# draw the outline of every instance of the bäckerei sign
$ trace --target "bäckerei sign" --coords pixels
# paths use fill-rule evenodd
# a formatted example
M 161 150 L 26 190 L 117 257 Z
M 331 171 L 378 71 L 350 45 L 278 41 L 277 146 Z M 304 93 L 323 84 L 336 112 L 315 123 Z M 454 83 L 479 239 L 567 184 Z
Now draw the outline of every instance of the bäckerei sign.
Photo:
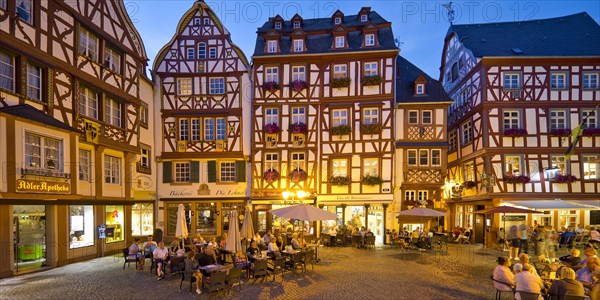
M 52 182 L 43 181 L 25 180 L 19 179 L 17 181 L 16 192 L 26 192 L 49 193 L 61 193 L 66 194 L 70 193 L 70 183 Z

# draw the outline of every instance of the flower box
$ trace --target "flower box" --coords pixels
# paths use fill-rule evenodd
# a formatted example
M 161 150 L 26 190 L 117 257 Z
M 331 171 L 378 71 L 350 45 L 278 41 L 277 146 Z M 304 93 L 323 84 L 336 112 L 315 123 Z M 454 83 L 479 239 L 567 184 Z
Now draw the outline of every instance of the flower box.
M 600 128 L 587 128 L 583 130 L 582 136 L 600 136 Z
M 378 185 L 382 183 L 382 181 L 381 177 L 377 176 L 371 176 L 367 175 L 362 178 L 362 183 L 366 185 L 373 186 Z
M 329 183 L 334 186 L 347 186 L 351 184 L 351 180 L 349 177 L 345 176 L 335 176 L 331 178 L 330 177 Z
M 305 89 L 308 88 L 308 84 L 306 81 L 300 80 L 295 80 L 290 83 L 290 89 L 295 92 L 300 92 Z
M 264 125 L 263 129 L 266 134 L 278 134 L 281 130 L 277 124 L 273 123 L 269 124 Z
M 514 128 L 510 128 L 512 129 L 508 129 L 504 130 L 504 136 L 515 137 L 522 137 L 527 135 L 528 133 L 526 129 Z
M 529 183 L 531 179 L 530 178 L 529 176 L 521 175 L 516 176 L 514 175 L 508 175 L 510 176 L 506 176 L 502 179 L 507 183 Z
M 379 134 L 381 131 L 381 124 L 375 123 L 373 124 L 361 124 L 360 129 L 362 134 Z
M 340 88 L 349 87 L 351 82 L 350 78 L 345 77 L 343 78 L 332 78 L 330 82 L 330 86 L 333 88 Z
M 334 135 L 338 135 L 340 136 L 345 135 L 349 135 L 352 131 L 351 127 L 347 125 L 339 125 L 341 126 L 332 127 L 330 130 L 331 134 Z
M 475 188 L 477 185 L 475 181 L 464 181 L 462 184 L 463 187 L 467 189 Z
M 292 124 L 290 125 L 288 130 L 293 134 L 306 134 L 308 130 L 308 128 L 306 124 L 302 123 L 298 123 L 296 124 Z
M 571 129 L 553 129 L 550 131 L 550 135 L 554 136 L 563 137 L 567 137 L 571 135 Z
M 270 81 L 268 82 L 264 82 L 262 86 L 263 90 L 268 92 L 273 93 L 278 90 L 279 90 L 279 83 L 274 81 Z
M 379 85 L 382 81 L 382 77 L 379 75 L 374 75 L 370 76 L 363 76 L 361 79 L 361 84 L 364 86 L 370 86 Z
M 263 179 L 269 183 L 279 180 L 280 176 L 280 173 L 276 170 L 272 169 L 268 169 L 270 170 L 265 171 L 263 175 Z
M 558 175 L 550 181 L 557 183 L 572 183 L 578 180 L 579 179 L 575 176 L 571 175 Z
M 296 169 L 292 171 L 291 170 L 289 177 L 291 182 L 297 183 L 301 181 L 305 181 L 308 177 L 307 173 L 304 170 L 300 169 Z

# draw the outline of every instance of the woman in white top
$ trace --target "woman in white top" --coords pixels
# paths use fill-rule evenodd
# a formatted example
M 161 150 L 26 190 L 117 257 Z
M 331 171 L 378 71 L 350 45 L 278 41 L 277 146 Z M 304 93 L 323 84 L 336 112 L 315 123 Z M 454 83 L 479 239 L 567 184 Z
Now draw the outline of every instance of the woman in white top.
M 268 244 L 268 248 L 267 251 L 268 255 L 274 258 L 276 258 L 281 257 L 281 253 L 279 248 L 275 242 L 272 242 Z M 273 236 L 270 237 L 272 238 L 270 239 L 275 240 L 275 237 Z
M 544 284 L 541 278 L 533 273 L 532 271 L 534 267 L 528 264 L 522 264 L 522 270 L 515 268 L 515 272 L 517 273 L 514 278 L 516 287 L 515 299 L 520 300 L 521 296 L 519 292 L 526 292 L 531 293 L 540 294 L 539 299 L 542 300 L 541 292 L 544 287 Z
M 514 275 L 511 271 L 509 267 L 511 266 L 511 261 L 506 257 L 498 257 L 498 264 L 493 272 L 494 284 L 495 288 L 500 291 L 511 291 L 515 284 L 514 279 Z

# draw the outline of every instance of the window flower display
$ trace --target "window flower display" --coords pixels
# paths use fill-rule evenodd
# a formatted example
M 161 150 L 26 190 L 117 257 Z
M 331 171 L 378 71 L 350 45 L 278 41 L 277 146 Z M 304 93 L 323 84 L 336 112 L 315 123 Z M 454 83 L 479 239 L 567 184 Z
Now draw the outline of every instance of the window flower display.
M 289 131 L 293 134 L 306 134 L 308 130 L 308 128 L 306 124 L 302 123 L 298 123 L 294 124 L 291 124 L 289 127 Z
M 269 82 L 264 82 L 262 86 L 263 90 L 268 92 L 273 93 L 278 90 L 279 90 L 279 83 L 274 81 L 267 81 Z
M 529 176 L 521 175 L 509 175 L 507 176 L 506 176 L 502 179 L 507 183 L 529 183 L 531 180 Z
M 289 177 L 291 182 L 297 183 L 306 180 L 308 176 L 306 172 L 304 170 L 300 169 L 296 169 L 292 171 L 291 170 Z
M 292 91 L 296 92 L 300 92 L 305 89 L 308 88 L 308 84 L 306 81 L 300 80 L 295 80 L 290 83 L 290 87 Z
M 263 179 L 269 183 L 279 180 L 280 176 L 280 173 L 276 170 L 272 169 L 268 169 L 270 170 L 265 171 L 263 175 Z
M 516 128 L 512 128 L 504 130 L 504 136 L 515 137 L 522 137 L 527 135 L 528 133 L 526 129 Z
M 277 124 L 273 123 L 269 124 L 264 125 L 263 129 L 265 133 L 270 134 L 276 134 L 280 132 L 281 130 Z

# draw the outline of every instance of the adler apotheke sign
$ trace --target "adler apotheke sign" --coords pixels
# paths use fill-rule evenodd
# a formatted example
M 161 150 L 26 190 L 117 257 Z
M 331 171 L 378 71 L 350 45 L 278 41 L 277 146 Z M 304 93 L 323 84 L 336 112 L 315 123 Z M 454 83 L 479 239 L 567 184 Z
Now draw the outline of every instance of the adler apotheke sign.
M 18 181 L 17 179 L 16 192 L 26 192 L 49 193 L 70 193 L 70 183 L 54 182 L 43 181 L 29 180 L 25 180 L 19 179 Z

